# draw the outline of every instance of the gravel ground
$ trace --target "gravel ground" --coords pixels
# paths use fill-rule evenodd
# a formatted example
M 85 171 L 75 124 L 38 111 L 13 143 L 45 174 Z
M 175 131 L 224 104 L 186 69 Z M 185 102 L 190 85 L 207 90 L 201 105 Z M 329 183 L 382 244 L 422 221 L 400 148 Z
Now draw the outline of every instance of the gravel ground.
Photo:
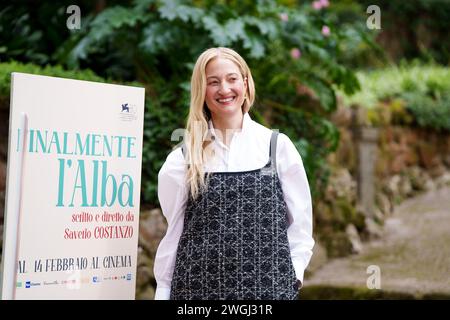
M 428 294 L 450 295 L 450 187 L 440 189 L 429 192 L 403 202 L 385 222 L 382 236 L 379 240 L 366 243 L 361 254 L 331 261 L 313 274 L 311 278 L 305 280 L 305 289 L 310 286 L 343 287 L 368 290 L 368 283 L 373 285 L 374 270 L 380 270 L 380 289 L 384 291 L 404 293 L 419 297 Z

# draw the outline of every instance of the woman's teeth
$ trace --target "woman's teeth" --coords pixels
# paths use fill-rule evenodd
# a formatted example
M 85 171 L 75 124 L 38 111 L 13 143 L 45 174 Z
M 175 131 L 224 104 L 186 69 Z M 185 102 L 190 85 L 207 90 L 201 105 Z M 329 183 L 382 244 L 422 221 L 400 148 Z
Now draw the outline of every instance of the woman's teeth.
M 235 98 L 236 97 L 228 97 L 230 98 L 220 99 L 216 100 L 220 103 L 225 103 L 233 101 Z

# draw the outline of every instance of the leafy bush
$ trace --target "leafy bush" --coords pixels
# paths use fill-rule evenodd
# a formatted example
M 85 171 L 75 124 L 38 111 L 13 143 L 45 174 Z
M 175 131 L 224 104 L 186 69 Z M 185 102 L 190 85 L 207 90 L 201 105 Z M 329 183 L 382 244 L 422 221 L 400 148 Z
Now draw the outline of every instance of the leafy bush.
M 401 58 L 409 60 L 419 58 L 423 61 L 434 61 L 446 65 L 450 62 L 450 38 L 448 30 L 448 21 L 450 21 L 450 0 L 413 0 L 403 1 L 381 0 L 376 1 L 368 0 L 357 0 L 365 9 L 370 5 L 375 4 L 379 6 L 381 11 L 381 23 L 382 31 L 380 34 L 382 39 L 378 39 L 390 54 L 394 61 L 399 61 Z
M 337 146 L 338 132 L 325 118 L 336 108 L 335 85 L 349 94 L 358 89 L 358 81 L 351 71 L 340 64 L 339 60 L 343 53 L 342 43 L 349 38 L 349 27 L 341 29 L 333 26 L 325 7 L 316 11 L 309 2 L 302 6 L 263 1 L 228 2 L 226 6 L 212 1 L 165 1 L 137 0 L 130 6 L 118 6 L 108 7 L 95 17 L 87 17 L 91 22 L 83 35 L 75 37 L 60 50 L 58 58 L 70 67 L 88 66 L 105 76 L 120 78 L 134 77 L 146 84 L 148 100 L 145 128 L 144 183 L 143 187 L 145 200 L 156 203 L 156 173 L 170 148 L 170 135 L 173 129 L 183 127 L 188 110 L 189 82 L 194 62 L 199 54 L 208 47 L 217 46 L 232 47 L 242 54 L 249 64 L 256 82 L 257 100 L 251 115 L 258 121 L 287 133 L 295 143 L 303 157 L 311 182 L 314 194 L 319 188 L 315 181 L 326 180 L 325 156 Z M 99 55 L 110 59 L 99 60 Z
M 352 97 L 342 94 L 347 105 L 355 104 L 368 108 L 369 123 L 376 125 L 390 124 L 415 125 L 436 130 L 450 130 L 450 105 L 449 101 L 450 83 L 450 69 L 434 65 L 423 65 L 416 63 L 412 63 L 369 72 L 361 72 L 357 74 L 363 89 Z
M 376 106 L 379 101 L 385 99 L 401 95 L 404 92 L 411 92 L 415 91 L 418 95 L 428 94 L 432 91 L 450 91 L 450 72 L 448 68 L 431 64 L 425 65 L 415 62 L 411 63 L 403 63 L 398 66 L 393 66 L 386 68 L 369 71 L 360 71 L 355 74 L 361 84 L 361 90 L 351 96 L 340 90 L 339 93 L 343 98 L 345 105 L 358 104 L 370 109 Z
M 0 63 L 0 108 L 8 108 L 9 104 L 11 77 L 11 72 L 19 72 L 33 74 L 43 75 L 66 78 L 81 80 L 101 82 L 113 82 L 98 76 L 91 70 L 73 71 L 64 70 L 61 66 L 49 66 L 43 67 L 30 63 L 25 64 L 16 61 L 12 61 L 8 63 Z
M 349 94 L 360 88 L 354 73 L 343 65 L 344 53 L 351 38 L 368 39 L 362 30 L 353 30 L 351 26 L 337 28 L 326 4 L 321 9 L 313 8 L 311 1 L 298 6 L 295 2 L 253 1 L 232 1 L 225 4 L 213 1 L 170 1 L 136 0 L 131 3 L 115 6 L 115 0 L 98 12 L 90 11 L 82 16 L 82 29 L 74 33 L 51 55 L 51 60 L 71 69 L 91 69 L 103 78 L 119 81 L 137 80 L 145 86 L 147 98 L 144 131 L 143 186 L 143 199 L 146 203 L 157 204 L 156 190 L 157 173 L 167 154 L 175 143 L 170 141 L 171 131 L 183 127 L 188 110 L 189 92 L 189 82 L 194 62 L 199 54 L 208 47 L 225 46 L 235 48 L 247 61 L 255 77 L 257 97 L 251 116 L 264 125 L 279 129 L 289 135 L 301 153 L 311 182 L 313 194 L 319 194 L 321 183 L 326 181 L 327 173 L 325 156 L 337 147 L 338 131 L 326 118 L 336 107 L 336 87 Z
M 450 131 L 450 94 L 448 93 L 434 97 L 424 95 L 420 96 L 413 93 L 407 93 L 404 95 L 407 102 L 407 109 L 413 116 L 417 124 L 422 127 L 440 131 Z
M 93 12 L 98 10 L 106 4 L 101 1 L 81 0 L 74 1 L 70 0 L 62 0 L 58 1 L 2 1 L 2 5 L 0 8 L 0 61 L 5 62 L 12 60 L 27 62 L 31 62 L 39 65 L 52 64 L 58 64 L 55 55 L 59 48 L 67 39 L 71 33 L 77 34 L 77 31 L 71 31 L 66 26 L 66 22 L 69 16 L 66 10 L 70 5 L 76 5 L 80 7 L 81 15 L 85 16 L 87 12 Z M 124 0 L 108 0 L 109 5 L 122 2 Z M 83 23 L 88 23 L 87 19 L 83 19 Z

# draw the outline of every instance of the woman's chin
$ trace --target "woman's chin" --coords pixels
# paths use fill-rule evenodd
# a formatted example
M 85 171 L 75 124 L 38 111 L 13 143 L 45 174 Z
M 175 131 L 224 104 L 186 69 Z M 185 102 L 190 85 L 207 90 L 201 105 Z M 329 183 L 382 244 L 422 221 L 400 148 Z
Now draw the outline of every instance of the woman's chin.
M 222 104 L 224 105 L 216 105 L 216 109 L 218 113 L 232 114 L 240 110 L 240 109 L 236 104 L 226 105 Z

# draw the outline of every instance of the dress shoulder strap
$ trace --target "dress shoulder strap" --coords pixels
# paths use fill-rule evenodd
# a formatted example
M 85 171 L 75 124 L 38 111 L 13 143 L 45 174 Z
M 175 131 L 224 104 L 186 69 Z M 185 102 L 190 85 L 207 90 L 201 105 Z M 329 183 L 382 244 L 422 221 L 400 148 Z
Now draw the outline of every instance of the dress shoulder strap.
M 276 165 L 276 156 L 278 132 L 276 131 L 272 131 L 272 133 L 270 143 L 269 157 L 270 157 L 272 168 L 277 168 Z

